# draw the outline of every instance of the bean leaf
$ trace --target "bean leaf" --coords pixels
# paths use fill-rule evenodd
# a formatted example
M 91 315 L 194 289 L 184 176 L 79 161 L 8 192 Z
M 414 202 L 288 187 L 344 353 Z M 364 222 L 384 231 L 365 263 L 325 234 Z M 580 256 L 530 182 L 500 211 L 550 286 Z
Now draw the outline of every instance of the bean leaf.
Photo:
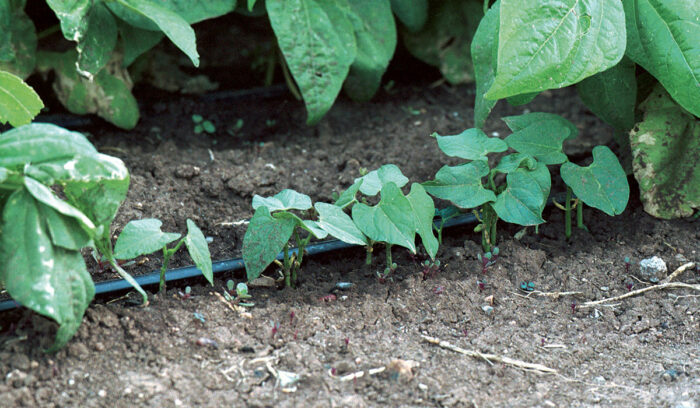
M 266 206 L 270 212 L 293 209 L 302 210 L 306 210 L 312 208 L 312 203 L 310 197 L 290 189 L 285 189 L 278 193 L 274 196 L 265 198 L 258 195 L 254 195 L 252 203 L 253 210 L 261 206 Z
M 438 145 L 443 152 L 449 156 L 458 157 L 469 160 L 486 160 L 488 153 L 505 151 L 508 147 L 505 142 L 497 138 L 488 137 L 481 129 L 475 128 L 470 128 L 457 135 L 451 136 L 441 136 L 434 132 L 432 136 L 436 138 Z
M 565 163 L 561 166 L 560 173 L 563 180 L 584 203 L 592 207 L 599 209 L 611 216 L 618 215 L 623 212 L 627 204 L 629 196 L 629 188 L 625 172 L 613 152 L 606 146 L 597 146 L 592 150 L 593 162 L 589 166 L 583 167 L 570 162 Z
M 536 225 L 545 222 L 541 216 L 551 187 L 550 173 L 545 165 L 540 163 L 533 171 L 521 167 L 507 174 L 507 188 L 499 194 L 493 205 L 494 209 L 500 218 L 507 222 L 525 226 L 530 225 Z
M 587 77 L 612 67 L 620 60 L 625 51 L 625 16 L 621 2 L 617 0 L 580 1 L 576 0 L 544 0 L 540 1 L 522 0 L 501 0 L 498 39 L 498 66 L 494 82 L 485 95 L 489 99 L 499 99 L 524 93 L 541 91 L 554 88 L 559 88 L 576 83 Z
M 487 202 L 496 200 L 496 196 L 492 191 L 485 188 L 482 183 L 482 178 L 489 173 L 488 164 L 484 161 L 473 161 L 473 162 L 453 167 L 447 166 L 442 167 L 436 174 L 435 179 L 422 184 L 426 191 L 435 197 L 450 201 L 456 206 L 465 209 L 475 208 Z
M 117 259 L 132 259 L 145 254 L 149 254 L 160 250 L 168 244 L 180 238 L 180 233 L 164 233 L 161 229 L 162 222 L 156 219 L 131 220 L 124 228 L 118 238 L 114 248 L 114 257 Z
M 184 241 L 190 255 L 198 269 L 202 272 L 203 276 L 213 285 L 213 268 L 208 244 L 202 232 L 192 220 L 187 219 L 187 228 L 188 232 L 184 239 Z
M 400 188 L 406 185 L 409 181 L 407 177 L 405 177 L 397 166 L 392 164 L 388 164 L 368 173 L 362 177 L 355 179 L 355 184 L 362 179 L 362 183 L 359 187 L 359 191 L 366 195 L 371 196 L 377 195 L 385 185 L 389 183 L 393 183 Z
M 364 234 L 358 228 L 349 216 L 338 206 L 320 202 L 313 206 L 319 214 L 319 220 L 316 224 L 322 229 L 332 236 L 346 243 L 357 245 L 367 245 L 368 241 Z
M 248 282 L 256 279 L 276 258 L 280 252 L 288 242 L 297 224 L 297 220 L 285 217 L 279 218 L 272 217 L 268 208 L 264 206 L 260 206 L 256 210 L 254 215 L 251 219 L 243 240 L 242 252 L 247 274 Z
M 416 231 L 419 235 L 426 250 L 431 259 L 434 259 L 437 253 L 439 245 L 438 241 L 433 232 L 433 220 L 435 213 L 435 208 L 434 203 L 421 184 L 413 182 L 410 193 L 406 197 L 411 205 Z
M 0 71 L 0 124 L 9 123 L 15 127 L 27 124 L 36 116 L 44 105 L 36 92 L 18 77 L 8 72 Z

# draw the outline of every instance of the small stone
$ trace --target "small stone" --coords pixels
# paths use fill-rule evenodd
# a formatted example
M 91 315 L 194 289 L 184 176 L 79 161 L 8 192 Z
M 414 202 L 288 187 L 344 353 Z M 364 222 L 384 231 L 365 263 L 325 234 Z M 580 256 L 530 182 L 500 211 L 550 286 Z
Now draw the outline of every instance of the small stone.
M 600 385 L 604 385 L 606 383 L 606 379 L 602 376 L 598 376 L 594 378 L 593 377 L 593 382 Z
M 684 264 L 689 261 L 688 260 L 683 254 L 679 253 L 677 253 L 674 258 L 677 262 L 681 264 Z
M 665 262 L 661 258 L 657 256 L 653 256 L 653 257 L 641 260 L 640 263 L 639 273 L 639 277 L 644 280 L 654 283 L 658 282 L 666 276 L 667 271 L 667 267 Z
M 483 307 L 482 305 L 482 310 L 488 315 L 492 314 L 494 308 L 493 307 L 488 305 L 484 305 Z
M 390 362 L 387 366 L 387 371 L 392 379 L 396 379 L 403 380 L 407 381 L 412 379 L 414 375 L 413 369 L 419 366 L 418 362 L 410 360 L 395 359 Z
M 423 391 L 427 391 L 428 390 L 428 386 L 422 383 L 419 383 L 418 386 L 419 389 Z
M 30 360 L 27 356 L 23 354 L 15 353 L 10 358 L 9 362 L 12 367 L 23 371 L 27 371 L 30 367 Z
M 106 397 L 107 393 L 104 389 L 100 389 L 97 394 L 98 394 L 98 396 L 102 398 Z
M 82 360 L 88 357 L 89 351 L 87 347 L 84 343 L 78 342 L 73 342 L 68 348 L 68 354 L 72 357 Z

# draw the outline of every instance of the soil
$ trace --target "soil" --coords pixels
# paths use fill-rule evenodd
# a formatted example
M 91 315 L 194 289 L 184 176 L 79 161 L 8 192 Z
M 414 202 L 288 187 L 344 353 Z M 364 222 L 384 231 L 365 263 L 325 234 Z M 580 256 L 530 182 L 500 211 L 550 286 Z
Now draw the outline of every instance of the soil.
M 51 356 L 40 351 L 51 343 L 55 324 L 23 309 L 1 315 L 0 358 L 0 406 L 163 407 L 177 406 L 324 407 L 400 406 L 405 407 L 610 407 L 700 407 L 700 301 L 697 293 L 682 289 L 655 290 L 608 305 L 582 309 L 582 302 L 615 296 L 650 285 L 636 278 L 637 263 L 627 270 L 623 258 L 628 255 L 634 262 L 655 255 L 667 261 L 670 272 L 687 260 L 700 261 L 698 220 L 657 221 L 643 212 L 634 185 L 627 211 L 614 218 L 587 208 L 584 213 L 589 232 L 577 229 L 571 242 L 563 238 L 563 215 L 557 210 L 546 209 L 547 224 L 517 240 L 512 237 L 522 228 L 500 225 L 500 257 L 483 275 L 477 258 L 479 237 L 466 226 L 447 231 L 439 256 L 443 265 L 434 276 L 425 277 L 418 262 L 398 247 L 393 254 L 399 270 L 387 283 L 378 282 L 373 272 L 385 269 L 381 258 L 369 269 L 364 266 L 364 249 L 351 249 L 306 259 L 298 289 L 251 288 L 255 307 L 236 310 L 220 296 L 227 279 L 244 280 L 243 272 L 218 274 L 213 288 L 200 279 L 170 286 L 166 296 L 151 296 L 150 306 L 140 308 L 129 298 L 98 298 L 88 310 L 78 333 L 66 348 Z M 371 169 L 394 162 L 413 181 L 427 181 L 444 164 L 457 163 L 440 153 L 430 133 L 453 134 L 472 126 L 473 87 L 398 83 L 365 105 L 341 98 L 317 127 L 306 127 L 304 106 L 287 94 L 222 98 L 174 97 L 145 103 L 139 127 L 126 133 L 100 123 L 86 129 L 100 151 L 122 158 L 132 173 L 132 186 L 115 222 L 115 235 L 131 219 L 155 217 L 163 221 L 163 231 L 184 232 L 187 217 L 195 221 L 212 240 L 210 249 L 214 260 L 238 257 L 253 194 L 270 195 L 289 187 L 323 201 L 350 185 L 362 168 Z M 530 110 L 559 113 L 577 125 L 581 136 L 565 147 L 570 155 L 585 162 L 594 144 L 612 144 L 612 130 L 587 111 L 571 88 L 542 94 L 521 108 L 499 103 L 484 129 L 505 137 L 508 128 L 497 118 Z M 484 358 L 473 358 L 424 341 L 423 335 L 436 337 L 458 347 L 543 365 L 557 371 L 546 375 Z M 194 135 L 191 114 L 200 113 L 218 127 L 215 135 Z M 149 256 L 128 268 L 135 275 L 159 268 L 159 256 Z M 547 297 L 519 290 L 523 280 L 542 292 L 582 292 L 577 295 Z M 355 284 L 329 301 L 323 299 L 339 281 Z M 695 268 L 680 275 L 677 281 L 700 284 L 700 275 Z M 96 281 L 116 276 L 90 265 Z M 177 292 L 191 284 L 193 297 L 184 300 Z M 176 257 L 174 267 L 192 262 L 184 253 Z M 288 376 L 299 376 L 295 384 L 284 384 Z

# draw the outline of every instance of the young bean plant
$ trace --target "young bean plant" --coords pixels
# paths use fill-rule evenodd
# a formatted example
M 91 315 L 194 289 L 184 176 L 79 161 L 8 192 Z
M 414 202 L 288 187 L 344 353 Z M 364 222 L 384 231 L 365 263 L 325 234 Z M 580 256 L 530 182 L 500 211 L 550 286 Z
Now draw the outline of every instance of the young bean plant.
M 480 223 L 474 230 L 482 233 L 482 248 L 489 253 L 497 241 L 497 220 L 501 220 L 525 226 L 543 224 L 542 213 L 551 189 L 551 177 L 548 165 L 562 164 L 561 173 L 564 180 L 583 201 L 612 215 L 620 214 L 627 202 L 629 190 L 625 174 L 615 155 L 606 146 L 597 146 L 593 151 L 594 163 L 587 167 L 581 167 L 569 162 L 562 149 L 563 141 L 577 136 L 577 129 L 572 123 L 557 115 L 546 113 L 532 113 L 502 118 L 513 132 L 503 140 L 487 136 L 481 129 L 473 128 L 453 136 L 443 136 L 433 133 L 441 150 L 450 156 L 463 158 L 470 162 L 456 166 L 445 166 L 438 171 L 434 180 L 423 183 L 426 191 L 436 197 L 447 200 L 462 209 L 473 209 Z M 502 157 L 495 166 L 489 166 L 489 154 L 506 152 L 509 148 L 515 151 Z
M 378 243 L 385 244 L 387 275 L 397 268 L 391 257 L 392 246 L 399 245 L 416 254 L 415 234 L 420 235 L 429 257 L 434 258 L 439 245 L 432 231 L 432 221 L 435 210 L 433 201 L 420 184 L 414 183 L 409 194 L 405 196 L 400 188 L 408 184 L 408 180 L 395 165 L 385 165 L 379 169 L 366 173 L 338 197 L 334 204 L 319 202 L 313 204 L 308 196 L 292 190 L 285 190 L 272 197 L 264 198 L 256 195 L 253 199 L 254 214 L 245 235 L 242 249 L 248 280 L 256 279 L 273 261 L 282 268 L 286 287 L 295 286 L 306 246 L 312 238 L 322 239 L 329 235 L 348 244 L 365 246 L 367 252 L 366 263 L 371 264 L 374 245 Z M 376 205 L 368 205 L 367 199 L 377 195 L 381 198 Z M 293 236 L 297 249 L 291 249 L 289 243 Z M 302 219 L 298 213 L 309 214 L 309 219 Z M 359 192 L 364 196 L 358 201 L 357 196 Z
M 160 272 L 159 292 L 164 293 L 166 289 L 165 274 L 171 257 L 185 244 L 191 257 L 206 279 L 213 285 L 213 269 L 207 241 L 201 231 L 192 220 L 187 220 L 187 234 L 183 237 L 178 233 L 166 233 L 161 230 L 162 221 L 156 219 L 132 220 L 125 226 L 118 238 L 114 248 L 114 258 L 122 260 L 134 259 L 139 256 L 153 253 L 159 250 L 163 251 L 163 260 Z M 132 278 L 130 282 L 134 287 L 140 289 L 139 285 Z M 168 249 L 168 244 L 180 239 L 174 246 Z

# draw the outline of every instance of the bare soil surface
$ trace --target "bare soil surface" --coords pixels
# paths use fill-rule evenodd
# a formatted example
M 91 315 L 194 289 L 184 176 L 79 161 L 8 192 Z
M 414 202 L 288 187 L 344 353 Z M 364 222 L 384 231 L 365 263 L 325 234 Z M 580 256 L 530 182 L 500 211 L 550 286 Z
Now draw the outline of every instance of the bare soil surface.
M 177 406 L 292 407 L 594 407 L 700 407 L 700 297 L 688 289 L 653 290 L 631 298 L 586 309 L 583 302 L 611 297 L 651 285 L 636 278 L 637 263 L 627 270 L 623 260 L 627 255 L 635 262 L 657 254 L 667 262 L 670 272 L 687 261 L 700 261 L 700 228 L 697 220 L 661 221 L 643 213 L 634 186 L 628 210 L 616 218 L 588 208 L 584 213 L 589 232 L 577 229 L 570 243 L 563 238 L 563 215 L 557 210 L 546 209 L 547 224 L 516 241 L 512 236 L 521 229 L 500 224 L 500 258 L 483 275 L 477 258 L 479 237 L 467 226 L 447 231 L 440 253 L 441 269 L 433 276 L 424 276 L 419 261 L 397 247 L 393 255 L 400 268 L 391 280 L 380 284 L 373 273 L 385 268 L 379 256 L 370 270 L 364 266 L 364 249 L 351 249 L 307 259 L 298 289 L 251 288 L 255 307 L 237 310 L 221 296 L 226 280 L 243 281 L 244 272 L 220 274 L 212 288 L 201 279 L 170 286 L 166 296 L 151 296 L 150 306 L 140 307 L 129 298 L 99 298 L 90 307 L 76 336 L 65 349 L 49 356 L 40 350 L 50 344 L 56 325 L 23 309 L 0 315 L 0 406 L 163 407 Z M 212 240 L 213 260 L 239 257 L 245 226 L 238 222 L 253 216 L 250 204 L 253 194 L 271 195 L 287 187 L 309 194 L 315 200 L 330 201 L 332 192 L 347 188 L 363 167 L 370 170 L 394 162 L 413 181 L 428 181 L 442 165 L 454 162 L 440 153 L 430 133 L 453 134 L 472 126 L 473 90 L 469 87 L 396 85 L 390 93 L 384 90 L 370 103 L 357 104 L 341 98 L 318 127 L 306 127 L 304 106 L 288 95 L 214 99 L 177 97 L 145 103 L 141 122 L 135 131 L 122 132 L 101 123 L 87 129 L 100 151 L 122 158 L 132 173 L 132 186 L 115 224 L 115 235 L 131 219 L 154 217 L 164 220 L 163 231 L 184 232 L 187 217 L 195 221 Z M 499 117 L 530 110 L 560 113 L 578 126 L 581 136 L 565 149 L 584 163 L 595 143 L 611 144 L 612 130 L 589 113 L 570 89 L 544 93 L 528 106 L 514 107 L 500 103 L 486 126 L 487 133 L 509 134 Z M 470 357 L 425 341 L 427 335 L 461 348 L 545 366 L 555 371 L 547 374 L 501 362 L 496 358 Z M 191 115 L 198 113 L 218 127 L 215 135 L 194 135 Z M 141 259 L 128 270 L 137 275 L 158 268 L 158 255 Z M 700 276 L 696 268 L 679 275 L 674 281 L 699 284 Z M 91 265 L 95 280 L 112 279 L 117 275 Z M 338 281 L 354 283 L 353 288 L 327 296 Z M 184 300 L 178 293 L 188 283 L 194 296 Z M 185 254 L 176 257 L 174 267 L 192 262 Z M 535 292 L 520 291 L 522 281 L 534 283 Z M 578 292 L 572 295 L 542 296 L 543 292 Z

